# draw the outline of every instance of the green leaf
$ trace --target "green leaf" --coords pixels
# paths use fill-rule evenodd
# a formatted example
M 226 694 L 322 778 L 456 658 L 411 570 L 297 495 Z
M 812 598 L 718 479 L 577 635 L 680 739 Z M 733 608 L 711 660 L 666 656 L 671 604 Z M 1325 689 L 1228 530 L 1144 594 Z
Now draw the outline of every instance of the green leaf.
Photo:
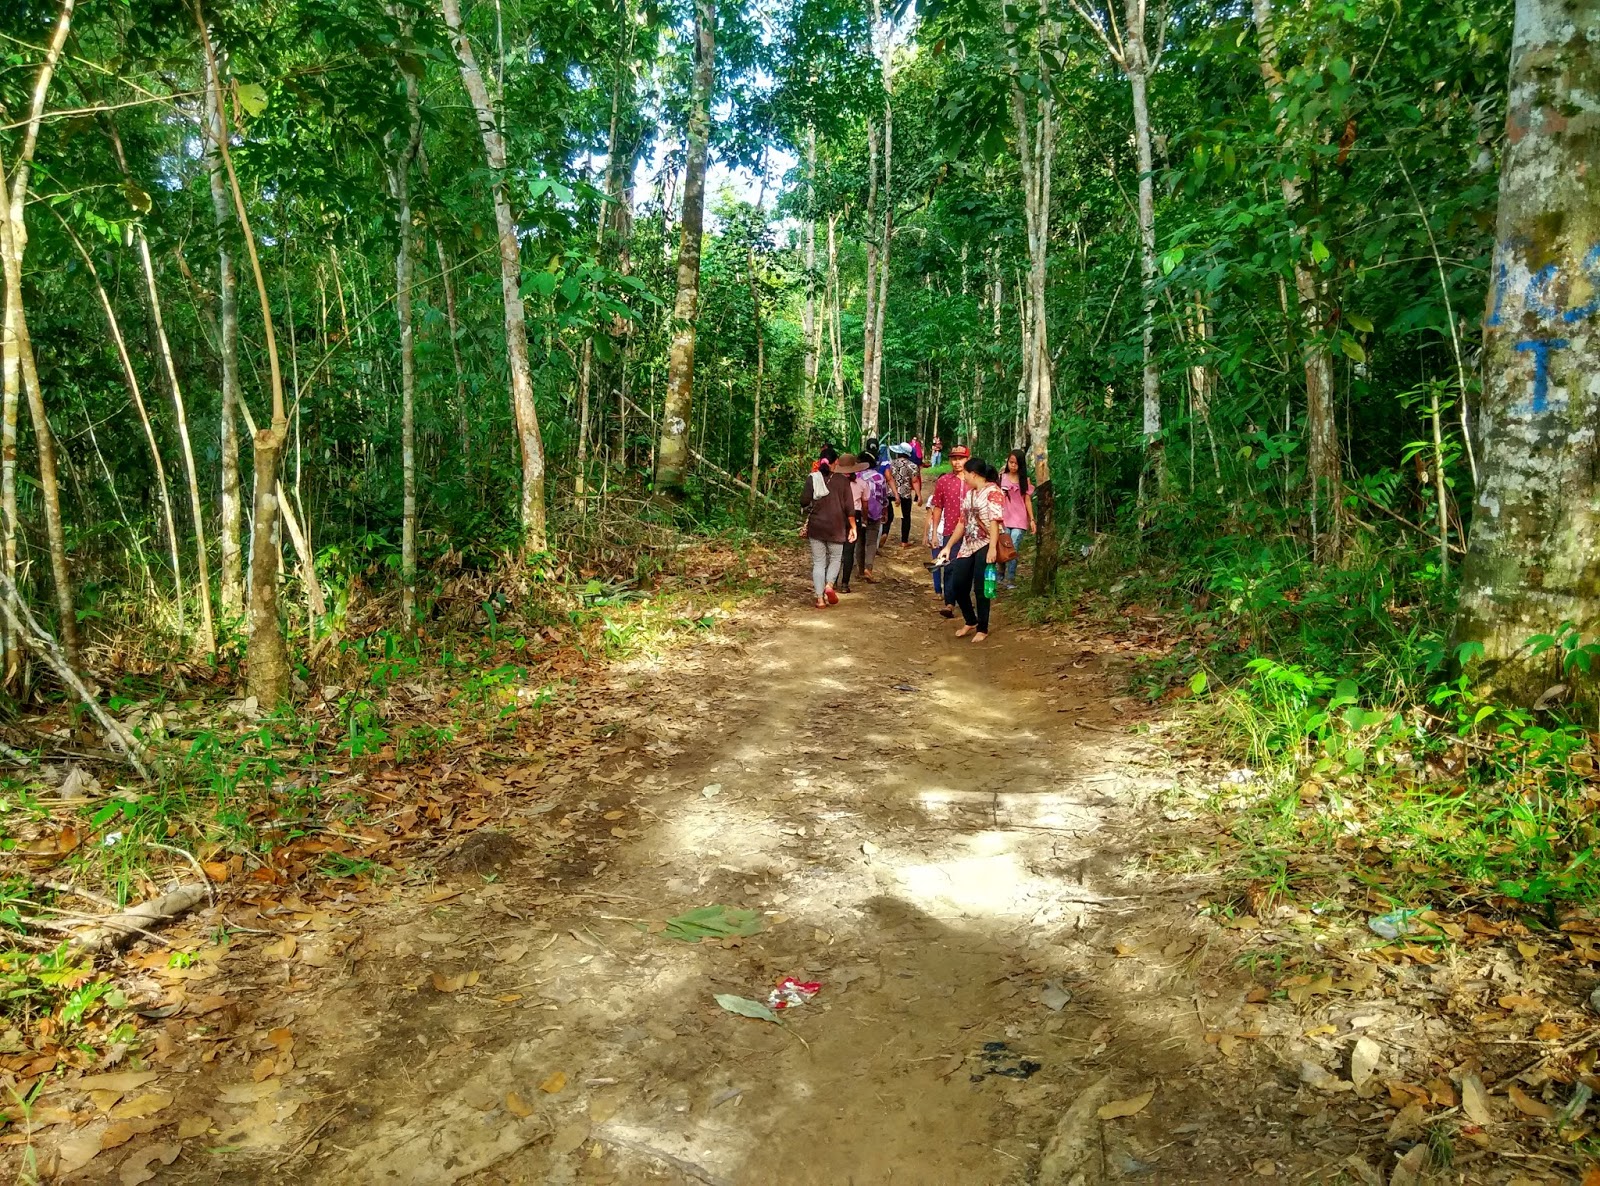
M 1374 323 L 1366 316 L 1347 312 L 1344 316 L 1346 321 L 1355 329 L 1364 333 L 1374 333 Z
M 667 920 L 665 928 L 661 933 L 670 938 L 694 944 L 704 939 L 718 939 L 754 935 L 761 927 L 759 915 L 753 910 L 735 908 L 718 904 L 693 909 Z
M 1315 263 L 1319 265 L 1325 262 L 1330 256 L 1329 248 L 1318 238 L 1313 238 L 1311 244 L 1311 254 Z
M 1208 683 L 1208 677 L 1204 671 L 1198 671 L 1190 678 L 1189 685 L 1192 694 L 1197 695 L 1203 694 L 1206 690 Z
M 1339 344 L 1343 353 L 1356 362 L 1363 363 L 1368 359 L 1363 347 L 1352 338 L 1347 335 L 1340 335 Z
M 251 117 L 258 116 L 268 106 L 268 94 L 264 87 L 253 83 L 235 83 L 235 94 L 240 107 Z
M 716 994 L 715 999 L 718 1005 L 726 1011 L 746 1017 L 781 1024 L 781 1020 L 775 1011 L 761 1002 L 731 994 Z

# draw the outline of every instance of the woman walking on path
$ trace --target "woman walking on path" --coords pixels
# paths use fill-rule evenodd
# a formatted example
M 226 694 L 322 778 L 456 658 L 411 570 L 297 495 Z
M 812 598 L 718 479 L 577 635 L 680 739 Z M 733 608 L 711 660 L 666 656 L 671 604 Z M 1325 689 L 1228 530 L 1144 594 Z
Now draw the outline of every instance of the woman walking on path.
M 933 590 L 942 600 L 941 617 L 954 617 L 954 596 L 946 569 L 938 562 L 942 546 L 954 534 L 961 515 L 961 507 L 964 490 L 963 470 L 967 463 L 968 451 L 965 446 L 957 445 L 951 449 L 951 472 L 938 477 L 928 501 L 928 541 L 934 561 L 932 572 Z
M 857 539 L 852 475 L 863 468 L 853 455 L 847 454 L 833 462 L 825 453 L 819 460 L 817 469 L 807 478 L 801 501 L 802 510 L 806 513 L 805 534 L 808 540 L 812 561 L 812 576 L 816 608 L 822 608 L 839 602 L 834 583 L 838 578 L 845 545 Z
M 901 515 L 901 548 L 908 548 L 912 546 L 910 539 L 911 509 L 914 500 L 920 501 L 921 491 L 920 463 L 917 459 L 913 442 L 891 447 L 890 478 L 894 488 L 892 495 L 898 499 Z
M 957 637 L 971 636 L 974 642 L 983 642 L 989 634 L 990 601 L 985 588 L 985 570 L 990 556 L 998 554 L 998 542 L 1004 499 L 999 483 L 999 475 L 992 465 L 980 459 L 971 459 L 966 465 L 963 476 L 966 492 L 962 498 L 961 515 L 952 538 L 945 543 L 940 556 L 949 563 L 944 583 L 948 594 L 953 585 L 955 599 L 961 610 L 965 624 L 955 632 Z
M 1002 526 L 1007 532 L 1019 554 L 1023 535 L 1036 530 L 1032 491 L 1026 473 L 1026 459 L 1022 450 L 1016 449 L 1008 455 L 1000 481 L 1004 502 Z M 1002 574 L 1004 588 L 1010 590 L 1015 588 L 1018 557 L 1013 555 Z

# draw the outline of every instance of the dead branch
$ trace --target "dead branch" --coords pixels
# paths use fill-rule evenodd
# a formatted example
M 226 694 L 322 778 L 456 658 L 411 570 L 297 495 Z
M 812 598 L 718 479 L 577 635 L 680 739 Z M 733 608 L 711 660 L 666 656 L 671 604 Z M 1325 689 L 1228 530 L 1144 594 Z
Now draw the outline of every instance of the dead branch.
M 148 928 L 177 918 L 207 899 L 207 889 L 202 884 L 182 885 L 157 898 L 151 899 L 112 915 L 99 917 L 97 926 L 91 931 L 80 933 L 73 941 L 74 951 L 89 952 L 119 947 L 135 934 L 152 935 Z
M 0 572 L 0 610 L 11 633 L 49 666 L 67 689 L 77 696 L 95 718 L 110 745 L 123 756 L 147 783 L 152 779 L 140 756 L 141 746 L 102 707 L 69 662 L 57 642 L 38 622 L 21 597 L 10 575 Z

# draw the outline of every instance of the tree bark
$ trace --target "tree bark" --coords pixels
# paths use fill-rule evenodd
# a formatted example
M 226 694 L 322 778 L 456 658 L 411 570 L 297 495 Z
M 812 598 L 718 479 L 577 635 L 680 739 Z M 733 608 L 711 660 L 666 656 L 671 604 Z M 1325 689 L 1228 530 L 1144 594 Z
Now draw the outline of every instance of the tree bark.
M 837 231 L 838 213 L 830 213 L 828 220 L 827 242 L 828 254 L 828 272 L 827 287 L 830 308 L 829 329 L 832 360 L 832 375 L 837 413 L 842 417 L 845 411 L 846 394 L 842 352 L 841 292 L 837 248 Z
M 803 365 L 802 407 L 804 422 L 808 427 L 813 420 L 820 349 L 820 342 L 817 333 L 817 231 L 815 211 L 816 197 L 816 134 L 814 125 L 807 129 L 806 165 L 807 211 L 803 228 L 805 283 L 802 313 Z
M 204 64 L 206 89 L 205 102 L 205 144 L 214 221 L 218 240 L 218 304 L 221 381 L 220 425 L 219 429 L 221 489 L 219 536 L 220 562 L 220 598 L 223 612 L 236 618 L 244 615 L 244 592 L 242 528 L 243 512 L 239 458 L 238 410 L 240 405 L 237 282 L 229 237 L 235 218 L 219 147 L 223 133 L 221 82 L 215 63 L 209 56 Z
M 1322 283 L 1301 242 L 1303 236 L 1296 231 L 1294 268 L 1295 310 L 1302 336 L 1302 355 L 1306 387 L 1308 476 L 1310 483 L 1310 508 L 1318 556 L 1334 560 L 1341 550 L 1342 487 L 1340 453 L 1335 414 L 1332 359 L 1326 331 Z M 1278 52 L 1271 0 L 1252 0 L 1252 14 L 1258 37 L 1259 67 L 1271 105 L 1277 114 L 1277 135 L 1286 154 L 1293 146 L 1285 115 L 1285 83 L 1276 65 Z M 1280 189 L 1287 219 L 1294 225 L 1302 197 L 1300 181 L 1293 170 L 1297 162 L 1291 159 L 1280 171 Z
M 211 596 L 208 548 L 197 470 L 188 427 L 186 408 L 171 346 L 166 333 L 151 256 L 146 238 L 141 230 L 136 233 L 158 345 L 174 406 L 175 418 L 184 463 L 192 523 L 195 531 L 200 604 L 202 619 L 202 639 L 207 655 L 216 653 L 215 623 Z
M 412 211 L 409 180 L 411 169 L 420 149 L 422 130 L 418 74 L 403 55 L 399 60 L 405 88 L 409 121 L 405 140 L 390 171 L 391 192 L 396 204 L 398 239 L 396 253 L 396 304 L 401 364 L 401 411 L 402 479 L 401 628 L 408 636 L 416 630 L 417 516 L 415 446 L 415 402 L 416 376 L 413 303 Z
M 26 393 L 36 437 L 52 574 L 60 617 L 61 640 L 69 663 L 77 661 L 78 631 L 65 548 L 53 440 L 46 414 L 26 320 L 22 282 L 22 266 L 27 244 L 25 214 L 32 162 L 51 81 L 70 30 L 76 0 L 64 0 L 34 83 L 29 112 L 7 190 L 5 162 L 0 159 L 0 195 L 5 201 L 4 217 L 0 217 L 0 257 L 3 264 L 5 297 L 4 331 L 0 349 L 3 353 L 4 421 L 0 483 L 0 502 L 3 506 L 5 541 L 5 576 L 14 579 L 16 571 L 16 540 L 19 530 L 15 485 L 17 400 L 19 391 Z M 7 647 L 6 674 L 8 681 L 16 670 L 15 648 Z
M 1129 28 L 1127 72 L 1132 92 L 1136 144 L 1139 164 L 1138 207 L 1143 305 L 1141 328 L 1143 395 L 1143 428 L 1147 457 L 1146 471 L 1155 478 L 1158 488 L 1164 488 L 1166 478 L 1159 369 L 1154 350 L 1157 269 L 1153 187 L 1153 165 L 1148 97 L 1149 66 L 1145 50 L 1141 15 L 1140 24 Z M 1135 0 L 1129 0 L 1130 19 Z
M 756 267 L 756 257 L 753 239 L 747 246 L 747 272 L 756 340 L 757 358 L 753 407 L 753 434 L 749 499 L 749 511 L 753 520 L 760 476 L 762 424 L 761 420 L 762 400 L 765 370 L 764 325 Z
M 520 519 L 524 549 L 535 554 L 548 548 L 546 501 L 544 488 L 545 460 L 532 387 L 524 309 L 520 292 L 520 246 L 506 182 L 506 150 L 496 111 L 462 22 L 459 0 L 441 0 L 442 13 L 453 39 L 463 83 L 475 110 L 491 178 L 491 192 L 497 224 L 505 328 L 512 400 L 521 452 L 522 480 Z
M 70 225 L 62 218 L 61 224 L 76 248 L 96 289 L 124 378 L 130 401 L 136 410 L 151 456 L 156 478 L 156 488 L 169 545 L 169 555 L 174 577 L 174 591 L 177 602 L 179 630 L 183 629 L 184 615 L 183 611 L 184 589 L 181 560 L 173 510 L 164 465 L 138 379 L 111 299 L 101 280 L 91 255 Z M 147 249 L 143 254 L 148 259 Z
M 255 281 L 268 359 L 272 417 L 270 427 L 254 432 L 254 514 L 249 591 L 250 636 L 246 654 L 248 694 L 267 712 L 281 707 L 289 699 L 289 658 L 278 607 L 279 558 L 276 532 L 279 507 L 278 473 L 287 439 L 287 418 L 282 374 L 270 301 L 241 189 L 228 146 L 229 134 L 225 112 L 219 101 L 217 108 L 216 147 L 227 177 L 229 191 Z M 220 72 L 198 0 L 194 10 L 207 65 L 212 77 L 220 80 Z M 220 81 L 215 91 L 220 98 Z
M 1571 113 L 1600 110 L 1600 77 L 1594 70 L 1594 46 L 1600 43 L 1600 0 L 1518 0 L 1513 35 L 1505 153 L 1485 339 L 1485 388 L 1480 409 L 1481 477 L 1455 627 L 1455 641 L 1483 647 L 1475 671 L 1484 689 L 1521 704 L 1534 703 L 1549 686 L 1569 681 L 1557 646 L 1535 654 L 1533 635 L 1562 635 L 1568 623 L 1591 642 L 1600 623 L 1600 451 L 1594 427 L 1600 412 L 1600 174 L 1594 167 L 1600 143 L 1594 124 Z
M 688 436 L 692 404 L 706 169 L 710 129 L 710 106 L 713 87 L 716 9 L 714 0 L 695 0 L 695 65 L 689 116 L 680 245 L 677 266 L 677 289 L 673 313 L 665 398 L 655 470 L 656 491 L 681 499 L 689 458 Z
M 1060 28 L 1048 18 L 1046 6 L 1041 2 L 1040 44 L 1036 55 L 1040 84 L 1031 119 L 1022 85 L 1015 24 L 1009 22 L 1011 100 L 1017 135 L 1029 258 L 1026 312 L 1019 295 L 1019 312 L 1023 317 L 1023 334 L 1028 458 L 1033 477 L 1037 529 L 1033 589 L 1043 593 L 1053 585 L 1058 561 L 1049 457 L 1049 443 L 1053 403 L 1052 370 L 1048 335 L 1047 290 L 1053 162 L 1055 143 L 1054 105 L 1050 83 L 1051 65 Z M 1151 376 L 1149 313 L 1148 309 L 1144 343 L 1146 354 L 1146 420 L 1148 429 Z M 1147 177 L 1141 181 L 1141 235 L 1144 231 L 1143 206 Z M 1148 158 L 1148 119 L 1146 114 L 1144 153 Z M 1136 89 L 1135 111 L 1137 125 L 1140 92 Z M 1149 251 L 1153 258 L 1153 223 Z M 996 301 L 1001 295 L 996 275 Z M 1159 419 L 1159 395 L 1155 403 Z

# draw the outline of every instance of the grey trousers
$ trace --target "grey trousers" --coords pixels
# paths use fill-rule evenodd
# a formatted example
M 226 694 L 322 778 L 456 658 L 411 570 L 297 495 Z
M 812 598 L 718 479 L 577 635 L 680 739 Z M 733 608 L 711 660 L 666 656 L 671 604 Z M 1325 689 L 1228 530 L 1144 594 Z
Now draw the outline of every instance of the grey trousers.
M 815 597 L 819 598 L 823 597 L 825 587 L 832 585 L 837 581 L 842 563 L 844 544 L 810 539 L 809 543 L 812 560 L 812 577 Z

